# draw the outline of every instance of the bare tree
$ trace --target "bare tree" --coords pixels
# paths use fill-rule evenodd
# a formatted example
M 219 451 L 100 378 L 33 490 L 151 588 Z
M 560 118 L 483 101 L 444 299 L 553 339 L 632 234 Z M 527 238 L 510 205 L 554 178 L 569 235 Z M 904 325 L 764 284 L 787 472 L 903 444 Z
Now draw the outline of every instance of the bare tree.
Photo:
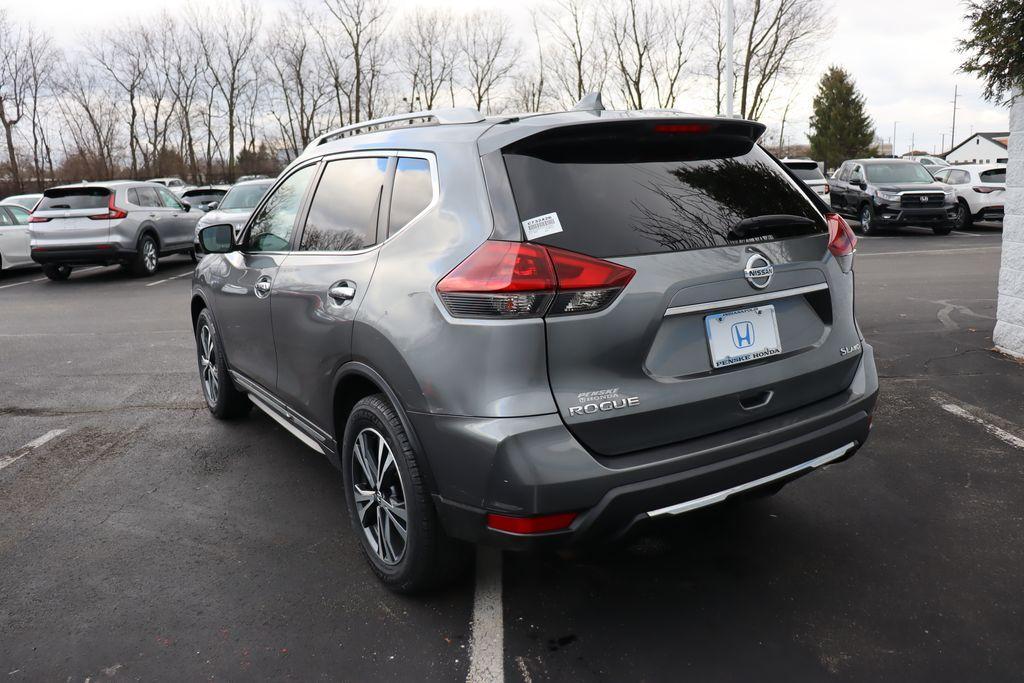
M 0 123 L 3 127 L 8 154 L 8 165 L 12 181 L 19 190 L 23 187 L 20 173 L 14 136 L 14 129 L 26 112 L 26 105 L 31 87 L 31 55 L 32 43 L 27 32 L 11 20 L 6 10 L 0 10 Z
M 358 120 L 365 113 L 369 119 L 375 107 L 375 95 L 379 92 L 383 75 L 381 44 L 387 25 L 387 6 L 383 0 L 323 0 L 324 6 L 337 22 L 346 41 L 352 68 L 352 83 L 350 99 L 350 121 Z
M 655 97 L 659 107 L 666 108 L 675 107 L 684 82 L 684 77 L 695 52 L 697 45 L 705 42 L 702 23 L 691 24 L 690 19 L 693 13 L 689 4 L 682 8 L 669 4 L 662 4 L 660 12 L 660 39 L 658 47 L 649 60 L 649 70 L 653 84 Z
M 111 97 L 109 88 L 103 87 L 106 79 L 99 73 L 80 64 L 69 67 L 58 79 L 62 86 L 58 103 L 65 125 L 75 147 L 70 150 L 65 147 L 65 156 L 74 155 L 84 161 L 84 168 L 91 177 L 107 178 L 115 176 L 116 163 L 115 159 L 118 152 L 117 131 L 120 118 L 116 101 Z
M 599 17 L 593 0 L 558 0 L 543 11 L 545 30 L 544 40 L 548 45 L 548 62 L 559 90 L 558 97 L 565 104 L 572 105 L 589 92 L 600 90 L 605 80 L 607 57 L 600 34 Z
M 537 10 L 530 10 L 532 34 L 536 51 L 535 62 L 526 67 L 519 70 L 513 77 L 511 104 L 514 109 L 527 112 L 539 112 L 547 100 L 547 85 L 545 79 L 544 51 L 542 47 Z
M 459 47 L 455 33 L 455 21 L 448 10 L 418 8 L 405 18 L 398 32 L 397 49 L 394 58 L 398 71 L 405 77 L 408 93 L 405 99 L 409 110 L 434 108 L 442 91 L 451 83 L 459 53 Z
M 220 97 L 227 123 L 226 141 L 227 147 L 226 172 L 230 178 L 235 175 L 236 149 L 235 145 L 239 126 L 239 105 L 247 90 L 252 87 L 257 77 L 253 61 L 256 57 L 262 19 L 260 7 L 251 0 L 237 0 L 230 3 L 222 2 L 208 9 L 204 16 L 194 5 L 190 8 L 188 20 L 193 28 L 206 64 L 209 83 Z M 212 132 L 208 137 L 208 146 L 213 138 Z
M 465 15 L 460 26 L 458 41 L 463 63 L 463 85 L 469 92 L 477 109 L 491 109 L 491 95 L 508 77 L 520 54 L 520 48 L 511 35 L 511 20 L 503 12 L 478 10 Z

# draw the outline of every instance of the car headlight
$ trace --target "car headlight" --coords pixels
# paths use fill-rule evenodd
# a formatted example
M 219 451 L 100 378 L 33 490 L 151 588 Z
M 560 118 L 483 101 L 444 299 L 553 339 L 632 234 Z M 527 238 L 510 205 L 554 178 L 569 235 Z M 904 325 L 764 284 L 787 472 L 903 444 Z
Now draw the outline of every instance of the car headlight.
M 944 197 L 946 202 L 951 202 L 955 200 L 955 192 L 952 190 L 943 190 Z
M 877 191 L 876 194 L 879 198 L 887 201 L 891 201 L 895 202 L 900 200 L 900 195 L 897 193 L 892 193 L 880 191 Z

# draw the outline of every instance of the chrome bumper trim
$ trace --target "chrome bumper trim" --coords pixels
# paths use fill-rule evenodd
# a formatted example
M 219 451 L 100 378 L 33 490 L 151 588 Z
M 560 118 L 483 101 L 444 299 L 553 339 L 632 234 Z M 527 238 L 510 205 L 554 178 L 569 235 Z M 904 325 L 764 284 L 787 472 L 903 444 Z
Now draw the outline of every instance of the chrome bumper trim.
M 848 451 L 856 446 L 856 442 L 851 442 L 839 448 L 811 460 L 750 482 L 744 483 L 716 493 L 655 510 L 647 512 L 648 517 L 654 517 L 664 515 L 675 515 L 724 501 L 731 496 L 798 473 L 825 465 L 845 455 Z
M 669 316 L 740 306 L 771 300 L 785 298 L 828 289 L 828 284 L 824 282 L 817 284 L 747 296 L 668 308 L 664 315 Z

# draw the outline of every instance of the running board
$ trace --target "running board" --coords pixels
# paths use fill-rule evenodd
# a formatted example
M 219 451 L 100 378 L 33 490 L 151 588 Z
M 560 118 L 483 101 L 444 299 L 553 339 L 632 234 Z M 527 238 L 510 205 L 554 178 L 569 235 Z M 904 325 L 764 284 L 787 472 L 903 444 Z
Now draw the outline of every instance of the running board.
M 648 517 L 679 514 L 724 501 L 728 498 L 739 493 L 809 470 L 825 465 L 840 458 L 856 446 L 856 442 L 851 442 L 830 452 L 806 462 L 744 484 L 738 485 L 710 495 L 647 512 Z
M 251 402 L 288 431 L 303 443 L 319 453 L 326 455 L 326 453 L 320 444 L 305 434 L 260 399 L 256 397 L 253 393 L 249 393 L 248 397 Z

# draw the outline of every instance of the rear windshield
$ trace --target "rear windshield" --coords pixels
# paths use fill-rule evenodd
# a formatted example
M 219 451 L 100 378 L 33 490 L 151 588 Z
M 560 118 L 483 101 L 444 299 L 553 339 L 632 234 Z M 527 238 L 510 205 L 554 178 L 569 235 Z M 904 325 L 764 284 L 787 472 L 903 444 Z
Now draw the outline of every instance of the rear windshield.
M 548 230 L 562 228 L 532 241 L 599 257 L 606 257 L 684 251 L 814 234 L 827 231 L 823 217 L 771 157 L 750 141 L 728 136 L 717 142 L 710 136 L 671 136 L 649 144 L 631 137 L 611 136 L 605 141 L 588 140 L 586 144 L 517 145 L 505 150 L 504 158 L 521 222 L 538 217 Z M 754 216 L 786 214 L 813 219 L 813 226 L 782 226 L 740 238 L 730 230 L 740 221 Z
M 184 193 L 183 198 L 188 200 L 192 203 L 206 203 L 214 201 L 218 201 L 225 195 L 225 191 L 221 190 L 209 190 L 211 191 L 193 192 L 188 192 Z
M 265 183 L 240 186 L 236 186 L 230 189 L 218 207 L 219 210 L 241 210 L 254 208 L 259 201 L 273 183 L 271 180 Z
M 787 165 L 796 177 L 804 181 L 813 180 L 821 180 L 825 178 L 816 164 L 802 164 L 798 165 L 794 164 L 787 164 Z
M 63 210 L 94 209 L 107 208 L 110 191 L 105 188 L 87 187 L 89 188 L 69 188 L 53 189 L 45 191 L 42 199 L 35 211 L 46 210 Z
M 998 183 L 1002 184 L 1006 182 L 1006 168 L 999 169 L 994 169 L 982 172 L 978 175 L 983 183 Z

